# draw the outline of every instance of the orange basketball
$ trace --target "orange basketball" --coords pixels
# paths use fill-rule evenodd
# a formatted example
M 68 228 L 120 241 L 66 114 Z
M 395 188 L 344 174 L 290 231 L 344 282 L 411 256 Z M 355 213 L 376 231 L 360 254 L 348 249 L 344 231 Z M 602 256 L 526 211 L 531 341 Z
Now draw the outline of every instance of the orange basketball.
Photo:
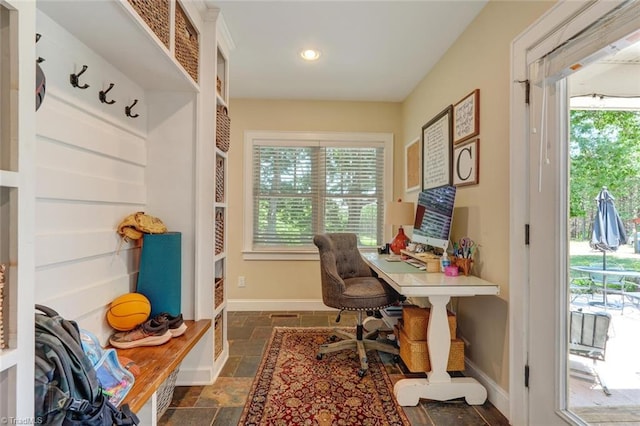
M 133 329 L 138 325 L 146 321 L 150 315 L 151 309 L 150 301 L 143 295 L 139 293 L 128 293 L 118 297 L 112 301 L 106 315 L 107 321 L 111 327 L 119 331 L 128 331 Z

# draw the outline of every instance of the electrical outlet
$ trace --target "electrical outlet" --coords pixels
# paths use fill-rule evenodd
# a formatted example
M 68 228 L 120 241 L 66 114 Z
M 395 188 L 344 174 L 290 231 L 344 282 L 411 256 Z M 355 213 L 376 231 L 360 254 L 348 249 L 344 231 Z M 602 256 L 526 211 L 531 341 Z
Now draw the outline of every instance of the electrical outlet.
M 243 288 L 245 287 L 245 277 L 243 276 L 239 276 L 238 279 L 238 287 Z

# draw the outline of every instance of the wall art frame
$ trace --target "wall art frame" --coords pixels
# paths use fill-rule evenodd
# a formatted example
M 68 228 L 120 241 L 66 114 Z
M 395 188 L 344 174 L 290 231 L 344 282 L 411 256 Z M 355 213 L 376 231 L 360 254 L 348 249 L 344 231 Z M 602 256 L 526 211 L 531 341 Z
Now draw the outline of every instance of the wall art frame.
M 405 192 L 412 192 L 420 189 L 421 154 L 420 151 L 420 138 L 417 137 L 405 146 Z
M 454 146 L 453 153 L 453 185 L 458 187 L 463 186 L 479 184 L 479 139 L 477 138 Z
M 479 114 L 480 90 L 476 89 L 453 106 L 453 143 L 457 144 L 479 135 Z
M 423 126 L 421 135 L 422 145 L 422 190 L 428 189 L 451 184 L 452 174 L 451 166 L 452 164 L 452 132 L 453 124 L 452 120 L 453 108 L 450 104 Z

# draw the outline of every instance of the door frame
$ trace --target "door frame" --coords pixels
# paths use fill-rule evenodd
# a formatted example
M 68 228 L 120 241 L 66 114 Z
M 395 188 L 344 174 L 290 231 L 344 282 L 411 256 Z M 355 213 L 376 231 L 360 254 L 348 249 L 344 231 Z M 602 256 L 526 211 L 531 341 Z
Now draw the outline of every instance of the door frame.
M 622 0 L 595 0 L 587 2 L 561 1 L 548 11 L 511 43 L 510 140 L 510 205 L 509 308 L 510 373 L 509 386 L 510 424 L 529 425 L 530 411 L 551 410 L 558 414 L 557 420 L 571 421 L 569 417 L 560 412 L 561 398 L 555 393 L 553 407 L 530 406 L 529 391 L 525 385 L 525 370 L 528 366 L 530 339 L 530 297 L 529 248 L 525 243 L 525 226 L 530 223 L 530 179 L 529 136 L 530 132 L 529 107 L 525 102 L 527 87 L 528 65 L 594 22 L 620 4 Z M 554 351 L 555 365 L 549 368 L 557 372 L 562 363 L 558 349 L 564 347 L 562 340 L 563 333 L 556 326 L 548 340 L 550 350 Z M 536 378 L 544 379 L 542 372 L 528 371 L 529 382 L 536 382 Z M 556 308 L 555 323 L 561 323 L 560 312 Z M 546 384 L 556 389 L 557 382 Z

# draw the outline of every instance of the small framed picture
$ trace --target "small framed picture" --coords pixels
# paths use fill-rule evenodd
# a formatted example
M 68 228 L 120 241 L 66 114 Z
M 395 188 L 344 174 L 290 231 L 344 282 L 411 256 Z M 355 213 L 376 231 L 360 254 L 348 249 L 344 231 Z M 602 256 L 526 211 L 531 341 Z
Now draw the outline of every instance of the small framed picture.
M 453 186 L 459 186 L 473 185 L 479 183 L 479 139 L 476 139 L 454 146 L 453 161 Z
M 476 89 L 453 106 L 453 143 L 457 144 L 469 139 L 479 134 L 479 89 Z
M 420 138 L 418 137 L 405 146 L 405 192 L 411 192 L 420 189 L 420 174 L 421 166 L 420 143 Z

